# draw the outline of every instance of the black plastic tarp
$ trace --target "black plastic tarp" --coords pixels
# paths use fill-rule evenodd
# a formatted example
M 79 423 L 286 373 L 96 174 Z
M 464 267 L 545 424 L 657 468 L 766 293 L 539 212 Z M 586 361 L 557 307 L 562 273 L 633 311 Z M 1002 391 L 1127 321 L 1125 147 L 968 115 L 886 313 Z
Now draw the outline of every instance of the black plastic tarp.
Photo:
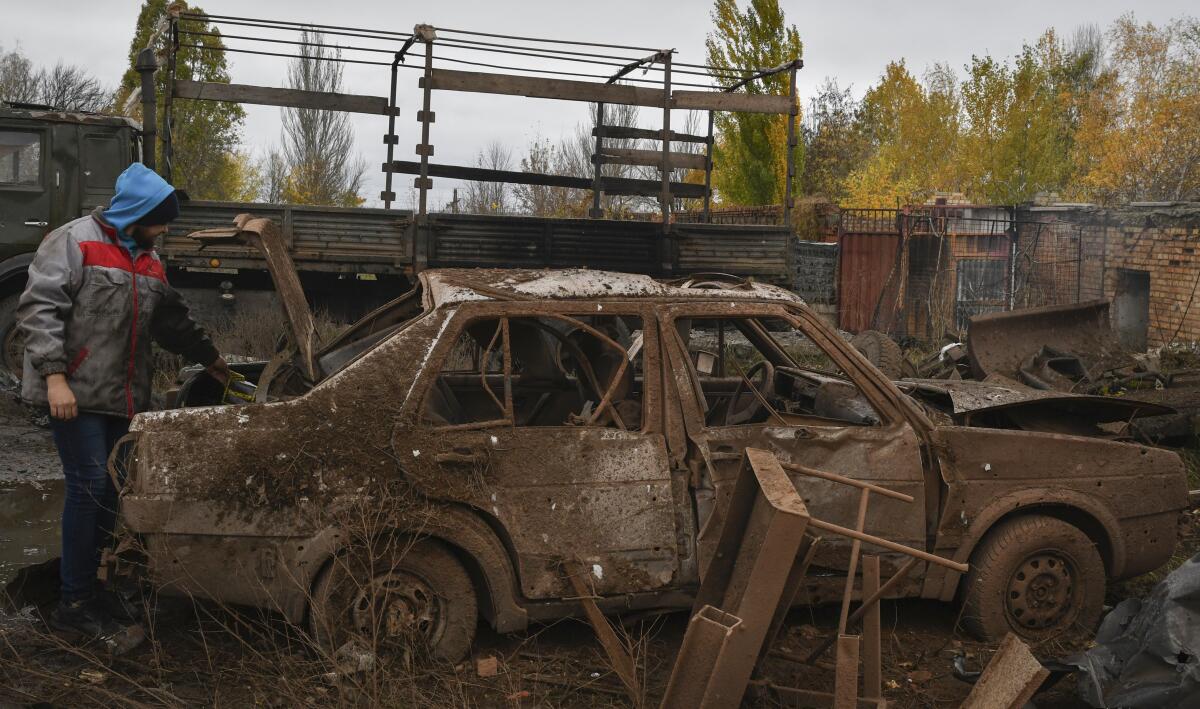
M 1085 652 L 1068 658 L 1066 662 L 1079 668 L 1077 686 L 1081 698 L 1092 706 L 1105 708 L 1128 707 L 1133 708 L 1200 707 L 1200 554 L 1182 565 L 1156 586 L 1150 595 L 1143 599 L 1127 599 L 1116 606 L 1102 621 L 1096 637 L 1096 646 Z

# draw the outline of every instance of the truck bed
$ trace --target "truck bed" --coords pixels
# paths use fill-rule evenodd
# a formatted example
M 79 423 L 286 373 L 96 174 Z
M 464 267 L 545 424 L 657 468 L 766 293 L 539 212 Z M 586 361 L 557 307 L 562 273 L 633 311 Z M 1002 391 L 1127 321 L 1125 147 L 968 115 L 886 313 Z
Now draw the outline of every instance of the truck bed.
M 200 251 L 188 232 L 230 225 L 235 215 L 246 212 L 275 220 L 281 227 L 298 271 L 411 275 L 427 267 L 584 267 L 661 275 L 679 275 L 703 271 L 717 271 L 790 286 L 791 232 L 783 226 L 691 224 L 675 224 L 665 238 L 659 222 L 592 219 L 547 218 L 503 215 L 430 214 L 425 225 L 416 224 L 412 211 L 199 201 L 187 202 L 160 251 L 170 266 L 194 270 L 215 268 L 224 269 L 265 269 L 265 265 L 253 249 L 232 246 L 210 247 Z

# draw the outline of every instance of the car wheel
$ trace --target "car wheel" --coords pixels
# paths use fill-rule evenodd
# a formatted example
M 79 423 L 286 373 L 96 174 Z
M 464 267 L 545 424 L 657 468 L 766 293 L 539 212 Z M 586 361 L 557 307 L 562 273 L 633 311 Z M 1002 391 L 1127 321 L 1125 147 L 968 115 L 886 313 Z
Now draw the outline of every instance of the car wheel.
M 20 293 L 15 293 L 0 299 L 0 366 L 18 380 L 22 377 L 23 371 L 24 343 L 25 339 L 23 331 L 17 326 L 16 313 Z
M 376 544 L 372 552 L 354 550 L 333 558 L 321 573 L 315 585 L 309 616 L 309 630 L 320 648 L 332 655 L 347 642 L 356 640 L 376 653 L 406 653 L 416 649 L 442 661 L 456 662 L 467 654 L 473 641 L 478 618 L 477 601 L 472 583 L 462 564 L 442 545 L 430 539 L 414 542 L 398 537 Z
M 968 630 L 983 640 L 999 641 L 1010 631 L 1029 641 L 1041 641 L 1072 629 L 1092 633 L 1101 615 L 1106 577 L 1104 566 L 1095 545 L 1081 530 L 1059 519 L 1037 515 L 1019 517 L 999 524 L 990 531 L 973 554 L 964 592 L 962 619 Z
M 890 379 L 895 380 L 902 376 L 905 359 L 899 345 L 886 334 L 875 330 L 866 330 L 852 337 L 851 344 L 885 375 Z

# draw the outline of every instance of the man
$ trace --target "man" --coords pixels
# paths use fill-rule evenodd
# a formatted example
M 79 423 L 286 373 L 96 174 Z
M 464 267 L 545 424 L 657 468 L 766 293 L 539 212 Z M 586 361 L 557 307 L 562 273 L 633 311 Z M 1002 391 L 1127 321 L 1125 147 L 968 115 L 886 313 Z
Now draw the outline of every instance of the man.
M 190 317 L 188 306 L 167 282 L 163 265 L 154 251 L 155 240 L 180 213 L 176 189 L 151 170 L 136 162 L 117 177 L 116 193 L 107 209 L 100 208 L 51 232 L 41 244 L 28 271 L 28 283 L 18 305 L 17 318 L 26 335 L 22 398 L 31 404 L 49 408 L 54 439 L 63 467 L 66 491 L 62 521 L 61 600 L 49 619 L 52 627 L 94 638 L 108 638 L 124 629 L 116 599 L 96 582 L 101 550 L 110 544 L 116 517 L 117 491 L 106 469 L 109 452 L 128 430 L 131 417 L 148 408 L 151 400 L 151 341 L 206 367 L 213 376 L 224 382 L 229 370 L 205 332 Z

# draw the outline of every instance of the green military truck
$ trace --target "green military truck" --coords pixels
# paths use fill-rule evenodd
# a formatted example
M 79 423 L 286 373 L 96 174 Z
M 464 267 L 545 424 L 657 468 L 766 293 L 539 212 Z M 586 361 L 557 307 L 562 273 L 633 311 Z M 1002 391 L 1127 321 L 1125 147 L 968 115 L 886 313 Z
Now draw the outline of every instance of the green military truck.
M 140 155 L 139 126 L 127 118 L 92 114 L 66 113 L 44 107 L 20 104 L 0 104 L 0 331 L 4 344 L 4 363 L 12 372 L 19 372 L 19 344 L 14 322 L 15 306 L 25 283 L 26 270 L 42 238 L 52 229 L 107 201 L 112 197 L 116 176 Z

